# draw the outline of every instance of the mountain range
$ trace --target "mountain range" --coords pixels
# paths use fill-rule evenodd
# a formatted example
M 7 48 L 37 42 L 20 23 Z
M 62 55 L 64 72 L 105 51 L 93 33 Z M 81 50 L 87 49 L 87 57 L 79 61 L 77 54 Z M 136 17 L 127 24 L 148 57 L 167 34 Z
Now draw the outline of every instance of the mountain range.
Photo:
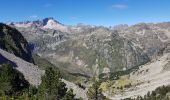
M 134 25 L 129 26 L 127 25 L 121 25 L 110 27 L 99 26 L 79 24 L 75 25 L 65 25 L 51 17 L 40 20 L 20 22 L 15 22 L 5 23 L 8 25 L 1 25 L 1 33 L 0 46 L 2 50 L 1 55 L 8 55 L 3 50 L 13 54 L 18 57 L 32 64 L 33 68 L 38 68 L 33 64 L 37 64 L 38 59 L 35 59 L 35 56 L 45 60 L 50 63 L 54 66 L 58 68 L 61 72 L 66 73 L 64 78 L 69 81 L 75 83 L 80 83 L 88 88 L 93 77 L 96 77 L 103 80 L 101 86 L 104 91 L 104 95 L 109 98 L 115 100 L 125 99 L 126 98 L 140 96 L 144 96 L 148 91 L 152 91 L 158 87 L 164 85 L 168 85 L 170 84 L 168 76 L 169 75 L 169 71 L 170 31 L 170 22 L 154 23 L 141 23 Z M 126 86 L 130 84 L 130 88 L 124 88 L 122 93 L 120 89 L 114 89 Z M 17 69 L 24 73 L 25 77 L 32 76 L 23 70 Z M 43 73 L 43 71 L 40 67 L 37 72 L 31 71 L 33 73 Z M 15 35 L 20 32 L 23 35 Z M 13 61 L 7 56 L 8 60 Z M 73 87 L 76 85 L 70 85 Z M 148 88 L 144 90 L 143 88 Z M 135 92 L 137 93 L 135 96 Z
M 158 56 L 169 50 L 169 34 L 170 30 L 169 27 L 170 23 L 159 23 L 155 24 L 149 23 L 141 23 L 136 25 L 130 26 L 119 25 L 119 28 L 109 28 L 100 26 L 80 25 L 71 26 L 62 24 L 50 17 L 51 18 L 46 18 L 42 20 L 35 21 L 29 22 L 31 21 L 24 22 L 12 23 L 8 24 L 18 29 L 23 35 L 34 47 L 34 51 L 38 54 L 44 58 L 46 58 L 51 62 L 56 65 L 61 67 L 65 70 L 67 70 L 71 73 L 78 73 L 92 77 L 94 75 L 99 75 L 103 73 L 106 73 L 120 71 L 130 69 L 135 67 L 146 63 Z

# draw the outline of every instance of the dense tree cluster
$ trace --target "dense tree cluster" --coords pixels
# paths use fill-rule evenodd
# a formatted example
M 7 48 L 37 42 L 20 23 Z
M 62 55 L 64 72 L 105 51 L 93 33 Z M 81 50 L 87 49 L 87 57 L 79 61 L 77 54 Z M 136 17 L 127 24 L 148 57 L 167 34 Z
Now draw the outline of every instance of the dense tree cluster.
M 59 71 L 52 68 L 53 67 L 48 67 L 50 68 L 47 68 L 45 74 L 42 78 L 42 82 L 38 89 L 38 92 L 40 99 L 53 100 L 76 100 L 75 97 L 74 93 L 73 95 L 73 90 L 71 90 L 73 89 L 69 90 L 66 88 L 66 84 L 65 83 L 61 81 L 61 75 Z
M 7 63 L 8 64 L 4 64 L 0 65 L 0 97 L 5 96 L 14 96 L 14 97 L 22 94 L 24 90 L 28 88 L 29 87 L 29 83 L 25 80 L 23 75 L 19 72 L 17 70 L 13 69 L 12 65 L 11 65 Z

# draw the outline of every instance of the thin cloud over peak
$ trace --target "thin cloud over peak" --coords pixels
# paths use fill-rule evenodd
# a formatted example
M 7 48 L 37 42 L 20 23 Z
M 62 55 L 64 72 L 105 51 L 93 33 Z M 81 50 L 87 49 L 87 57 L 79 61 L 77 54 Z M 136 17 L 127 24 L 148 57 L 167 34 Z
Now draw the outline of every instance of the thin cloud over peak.
M 40 17 L 36 15 L 32 15 L 28 17 L 28 20 L 34 20 L 39 18 Z
M 124 4 L 116 4 L 112 5 L 112 8 L 120 9 L 124 9 L 128 8 L 128 5 Z

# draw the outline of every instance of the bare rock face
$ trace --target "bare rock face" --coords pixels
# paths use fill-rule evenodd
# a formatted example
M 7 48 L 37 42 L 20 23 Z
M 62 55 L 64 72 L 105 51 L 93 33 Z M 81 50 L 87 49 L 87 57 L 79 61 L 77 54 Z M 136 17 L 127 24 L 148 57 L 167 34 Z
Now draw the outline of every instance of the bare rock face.
M 120 27 L 112 28 L 108 28 L 101 26 L 79 25 L 73 26 L 63 25 L 53 19 L 45 19 L 39 22 L 47 22 L 43 26 L 35 22 L 37 21 L 29 22 L 35 24 L 28 27 L 23 27 L 18 23 L 13 23 L 13 26 L 17 28 L 25 37 L 30 42 L 35 46 L 34 51 L 43 57 L 48 59 L 49 61 L 58 66 L 62 69 L 69 71 L 71 73 L 85 75 L 90 76 L 103 74 L 101 73 L 106 73 L 105 69 L 107 69 L 107 72 L 111 72 L 120 71 L 128 69 L 144 64 L 153 59 L 161 55 L 165 52 L 169 52 L 169 41 L 170 37 L 169 33 L 170 31 L 169 27 L 169 23 L 147 24 L 143 23 L 132 26 L 122 25 Z M 61 25 L 63 27 L 57 27 Z M 17 26 L 20 25 L 20 27 Z M 53 28 L 56 27 L 58 28 Z

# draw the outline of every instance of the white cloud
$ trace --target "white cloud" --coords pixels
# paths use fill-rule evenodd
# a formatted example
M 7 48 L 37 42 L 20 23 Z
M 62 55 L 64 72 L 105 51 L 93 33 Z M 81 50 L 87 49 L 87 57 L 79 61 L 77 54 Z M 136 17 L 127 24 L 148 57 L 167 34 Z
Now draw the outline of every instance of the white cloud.
M 122 4 L 114 4 L 116 5 L 112 5 L 112 8 L 120 9 L 124 9 L 128 8 L 128 5 Z
M 32 16 L 28 16 L 27 19 L 28 20 L 34 20 L 39 19 L 39 16 L 35 15 L 30 15 Z
M 29 16 L 29 19 L 37 19 L 39 17 L 36 15 L 33 15 Z

